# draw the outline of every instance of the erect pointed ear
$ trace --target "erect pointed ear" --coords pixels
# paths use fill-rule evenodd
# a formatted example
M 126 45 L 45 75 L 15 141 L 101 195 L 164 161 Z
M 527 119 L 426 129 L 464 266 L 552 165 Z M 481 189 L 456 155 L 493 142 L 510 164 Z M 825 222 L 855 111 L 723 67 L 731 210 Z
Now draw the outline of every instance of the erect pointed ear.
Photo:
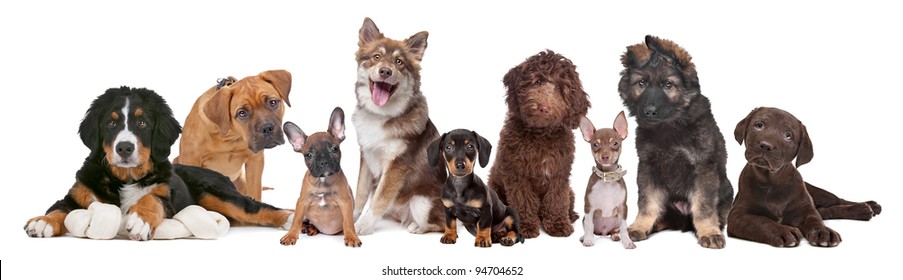
M 274 86 L 280 97 L 286 104 L 287 106 L 291 107 L 289 99 L 289 94 L 291 90 L 292 82 L 292 77 L 289 71 L 283 70 L 271 70 L 262 72 L 257 76 Z
M 414 56 L 416 60 L 421 61 L 426 48 L 427 48 L 427 39 L 429 34 L 425 31 L 421 31 L 404 40 L 404 42 Z
M 735 128 L 734 135 L 737 142 L 742 145 L 746 136 L 746 133 L 748 129 L 750 120 L 762 107 L 757 107 L 752 110 L 745 118 L 738 122 Z
M 203 109 L 204 113 L 209 120 L 220 127 L 221 134 L 225 135 L 231 128 L 231 120 L 233 112 L 231 112 L 231 106 L 232 92 L 230 87 L 224 87 L 214 93 L 213 97 L 208 100 Z
M 583 137 L 583 139 L 587 142 L 591 142 L 594 136 L 596 130 L 594 126 L 590 120 L 585 116 L 582 116 L 580 120 L 579 128 Z
M 486 139 L 478 134 L 474 130 L 473 135 L 478 141 L 478 152 L 479 162 L 481 167 L 485 167 L 488 163 L 491 154 L 492 146 L 490 142 Z
M 359 47 L 363 47 L 364 45 L 373 41 L 379 39 L 383 38 L 383 34 L 379 30 L 373 21 L 369 17 L 365 18 L 362 26 L 359 32 Z
M 799 142 L 795 164 L 798 167 L 811 161 L 814 156 L 814 152 L 812 143 L 807 131 L 806 127 L 801 122 L 799 123 L 801 134 L 799 137 Z
M 444 133 L 437 139 L 432 142 L 427 148 L 427 153 L 429 166 L 436 166 L 438 163 L 441 151 L 440 146 L 447 134 L 448 133 Z
M 289 141 L 292 146 L 294 151 L 301 152 L 302 149 L 307 138 L 307 135 L 302 131 L 300 127 L 295 124 L 291 122 L 286 122 L 283 127 L 283 130 L 289 140 Z
M 617 116 L 614 122 L 613 127 L 616 132 L 617 132 L 621 139 L 622 140 L 626 139 L 628 134 L 628 125 L 625 114 L 622 110 Z
M 336 138 L 341 142 L 345 139 L 345 135 L 344 112 L 340 107 L 336 107 L 333 111 L 330 118 L 328 127 L 327 132 L 331 135 Z

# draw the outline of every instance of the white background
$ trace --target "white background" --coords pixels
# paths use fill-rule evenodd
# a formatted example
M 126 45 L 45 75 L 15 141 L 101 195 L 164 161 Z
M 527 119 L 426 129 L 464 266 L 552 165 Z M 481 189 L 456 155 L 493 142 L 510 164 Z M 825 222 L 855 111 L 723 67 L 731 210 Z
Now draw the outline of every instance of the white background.
M 796 275 L 820 275 L 835 278 L 892 275 L 889 256 L 900 249 L 891 229 L 899 228 L 898 131 L 901 57 L 899 8 L 870 2 L 797 4 L 780 1 L 751 5 L 623 1 L 613 4 L 573 4 L 568 1 L 526 2 L 475 1 L 437 2 L 359 1 L 327 4 L 300 0 L 290 3 L 260 1 L 199 3 L 159 1 L 145 4 L 24 1 L 0 3 L 0 72 L 3 101 L 2 131 L 5 190 L 0 207 L 0 255 L 3 279 L 39 278 L 146 279 L 173 277 L 184 279 L 251 277 L 258 279 L 297 279 L 317 277 L 396 278 L 380 276 L 386 266 L 465 268 L 480 266 L 523 266 L 525 277 L 483 277 L 487 279 L 528 279 L 583 275 L 594 278 L 644 276 L 715 278 Z M 730 238 L 724 250 L 701 249 L 691 233 L 668 232 L 656 234 L 629 252 L 616 243 L 598 239 L 596 247 L 584 248 L 578 241 L 582 228 L 567 238 L 540 237 L 512 247 L 473 248 L 473 237 L 463 232 L 456 245 L 439 244 L 440 234 L 412 235 L 391 222 L 380 223 L 375 234 L 361 237 L 363 248 L 345 248 L 339 236 L 302 237 L 294 247 L 278 245 L 284 230 L 251 227 L 233 228 L 226 237 L 212 241 L 188 240 L 139 242 L 82 240 L 69 236 L 45 239 L 27 238 L 21 227 L 65 194 L 88 151 L 78 138 L 77 127 L 90 102 L 107 88 L 124 85 L 150 88 L 165 96 L 181 123 L 195 100 L 221 76 L 245 77 L 270 69 L 288 69 L 293 75 L 292 103 L 283 120 L 296 122 L 307 132 L 325 130 L 332 107 L 342 106 L 350 117 L 354 106 L 358 28 L 368 15 L 388 37 L 402 39 L 424 29 L 431 32 L 422 65 L 422 90 L 429 100 L 431 117 L 441 132 L 457 128 L 472 128 L 496 144 L 505 113 L 503 75 L 522 60 L 548 47 L 574 60 L 593 105 L 587 116 L 599 127 L 608 127 L 623 106 L 617 92 L 621 53 L 649 33 L 673 40 L 690 51 L 698 70 L 703 94 L 711 99 L 714 115 L 728 143 L 728 175 L 734 185 L 745 161 L 732 133 L 735 124 L 757 105 L 788 109 L 806 124 L 817 153 L 813 161 L 800 169 L 806 180 L 855 202 L 873 199 L 884 205 L 884 213 L 869 222 L 827 221 L 845 240 L 837 248 L 823 249 L 804 244 L 798 248 L 782 249 Z M 263 184 L 277 188 L 264 193 L 264 202 L 292 209 L 305 171 L 302 158 L 285 145 L 267 151 Z M 592 162 L 587 144 L 579 136 L 571 184 L 578 196 L 576 209 L 582 209 L 582 198 Z M 630 223 L 636 215 L 636 158 L 633 134 L 636 122 L 630 117 L 630 132 L 620 161 L 628 171 Z M 343 165 L 350 182 L 357 182 L 358 155 L 355 132 L 349 118 Z M 484 180 L 489 167 L 476 170 Z M 467 277 L 431 277 L 451 279 L 479 278 L 471 274 Z

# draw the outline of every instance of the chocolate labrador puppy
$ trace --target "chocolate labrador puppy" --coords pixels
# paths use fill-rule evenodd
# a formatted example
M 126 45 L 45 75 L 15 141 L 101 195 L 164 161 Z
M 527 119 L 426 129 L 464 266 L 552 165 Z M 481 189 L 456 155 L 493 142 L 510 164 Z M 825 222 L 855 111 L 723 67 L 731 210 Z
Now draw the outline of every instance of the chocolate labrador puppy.
M 795 247 L 805 238 L 812 246 L 832 247 L 841 243 L 841 235 L 824 225 L 823 219 L 845 219 L 868 220 L 882 211 L 880 205 L 873 201 L 854 203 L 841 199 L 833 194 L 804 182 L 796 167 L 809 162 L 813 156 L 813 147 L 805 126 L 791 114 L 780 109 L 759 107 L 737 124 L 734 135 L 740 144 L 746 143 L 745 157 L 749 161 L 740 174 L 738 193 L 728 217 L 728 235 L 734 237 L 772 245 L 776 247 Z M 795 166 L 790 163 L 796 158 Z

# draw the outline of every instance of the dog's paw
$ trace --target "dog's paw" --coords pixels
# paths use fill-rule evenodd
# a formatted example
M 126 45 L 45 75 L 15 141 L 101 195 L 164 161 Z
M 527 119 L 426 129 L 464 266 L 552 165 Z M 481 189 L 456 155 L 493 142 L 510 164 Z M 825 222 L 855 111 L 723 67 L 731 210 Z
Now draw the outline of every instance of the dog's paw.
M 628 240 L 623 240 L 622 243 L 625 249 L 635 249 L 636 247 L 636 246 L 633 242 Z
M 594 236 L 581 236 L 579 240 L 584 245 L 582 246 L 589 247 L 594 246 Z
M 620 233 L 616 232 L 614 232 L 610 234 L 610 239 L 613 241 L 621 241 Z
M 834 247 L 838 245 L 842 240 L 840 235 L 835 231 L 827 227 L 822 226 L 812 229 L 806 234 L 806 238 L 812 246 L 827 247 Z
M 303 221 L 301 229 L 301 233 L 307 234 L 309 236 L 314 236 L 319 234 L 319 230 L 313 225 L 308 221 Z
M 128 219 L 124 229 L 128 232 L 128 235 L 131 240 L 144 241 L 150 240 L 154 229 L 150 223 L 146 221 L 136 213 L 132 213 L 128 214 Z
M 526 238 L 535 238 L 539 236 L 539 226 L 536 224 L 523 222 L 521 225 L 521 229 L 522 235 Z
M 515 245 L 517 243 L 517 239 L 516 236 L 506 236 L 499 239 L 499 243 L 503 246 L 505 246 L 507 247 Z
M 868 201 L 864 203 L 867 205 L 868 205 L 871 210 L 872 210 L 873 216 L 879 215 L 880 214 L 882 210 L 881 205 L 874 201 Z
M 645 231 L 637 230 L 632 228 L 628 228 L 628 237 L 633 241 L 640 241 L 648 239 L 648 233 Z
M 801 240 L 803 240 L 803 236 L 799 229 L 797 228 L 784 225 L 779 225 L 780 227 L 770 241 L 768 241 L 768 244 L 775 247 L 795 247 L 799 245 Z
M 345 235 L 344 240 L 345 246 L 350 247 L 361 247 L 362 243 L 360 239 L 355 235 Z
M 698 244 L 703 247 L 713 249 L 721 249 L 725 247 L 725 240 L 723 235 L 719 233 L 716 234 L 706 235 L 698 237 Z
M 550 236 L 559 237 L 566 237 L 571 235 L 574 231 L 573 225 L 571 223 L 555 222 L 550 223 L 544 223 L 544 228 Z
M 482 237 L 478 236 L 475 240 L 474 246 L 476 247 L 487 248 L 491 247 L 492 243 L 491 238 L 486 237 Z
M 359 218 L 355 224 L 355 228 L 359 235 L 368 235 L 373 234 L 376 220 L 370 215 L 365 214 Z
M 444 244 L 455 244 L 458 236 L 455 234 L 450 234 L 446 233 L 440 238 L 440 242 Z
M 290 232 L 286 234 L 280 239 L 280 244 L 288 246 L 289 245 L 295 245 L 297 240 L 299 239 L 298 234 L 294 234 Z
M 28 236 L 40 238 L 56 236 L 56 231 L 60 231 L 61 227 L 58 223 L 53 221 L 53 219 L 47 216 L 39 216 L 31 219 L 27 222 L 24 228 L 25 231 Z

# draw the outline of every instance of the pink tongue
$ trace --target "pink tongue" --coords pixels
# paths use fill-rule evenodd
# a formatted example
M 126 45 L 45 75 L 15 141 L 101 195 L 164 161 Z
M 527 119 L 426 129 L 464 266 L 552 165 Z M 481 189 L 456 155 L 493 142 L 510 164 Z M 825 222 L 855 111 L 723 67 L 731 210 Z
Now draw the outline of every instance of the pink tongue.
M 371 96 L 372 100 L 376 105 L 380 107 L 387 103 L 388 100 L 391 95 L 390 91 L 391 85 L 387 83 L 381 82 L 375 82 L 371 91 Z

